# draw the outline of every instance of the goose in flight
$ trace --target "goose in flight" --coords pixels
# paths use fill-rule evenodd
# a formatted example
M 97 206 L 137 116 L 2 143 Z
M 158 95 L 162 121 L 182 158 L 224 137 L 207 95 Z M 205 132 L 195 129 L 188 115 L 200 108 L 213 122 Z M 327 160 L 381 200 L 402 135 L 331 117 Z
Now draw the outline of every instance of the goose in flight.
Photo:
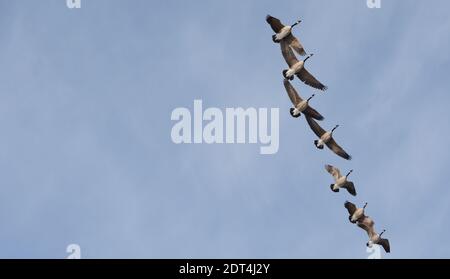
M 312 130 L 319 138 L 319 140 L 315 140 L 314 142 L 315 146 L 319 149 L 323 149 L 325 144 L 330 149 L 336 154 L 341 157 L 348 160 L 351 160 L 351 156 L 345 152 L 343 148 L 339 146 L 333 138 L 333 133 L 339 126 L 340 125 L 336 125 L 331 131 L 326 131 L 315 121 L 310 117 L 309 118 L 306 114 L 306 119 L 309 125 Z
M 304 60 L 300 61 L 297 58 L 288 43 L 283 40 L 280 44 L 281 48 L 282 54 L 285 60 L 289 67 L 289 69 L 282 70 L 283 75 L 286 79 L 293 80 L 295 75 L 304 83 L 312 87 L 323 91 L 327 90 L 327 86 L 324 85 L 319 81 L 311 74 L 307 71 L 304 65 L 307 60 L 313 56 L 313 54 L 308 55 Z
M 276 43 L 280 43 L 282 40 L 286 41 L 288 45 L 292 47 L 298 54 L 302 56 L 306 55 L 304 48 L 300 42 L 292 33 L 292 29 L 302 21 L 300 20 L 296 21 L 294 24 L 285 26 L 280 20 L 267 14 L 266 18 L 266 22 L 270 25 L 272 29 L 276 34 L 272 36 L 272 40 Z
M 314 94 L 309 98 L 307 100 L 303 100 L 292 85 L 287 79 L 284 79 L 284 85 L 287 93 L 294 107 L 290 109 L 290 113 L 292 117 L 296 118 L 300 117 L 302 113 L 312 118 L 319 120 L 323 120 L 324 118 L 321 114 L 311 107 L 309 105 L 309 101 L 315 96 Z
M 369 240 L 366 245 L 371 248 L 374 244 L 381 245 L 387 253 L 390 253 L 390 244 L 388 239 L 386 239 L 382 238 L 382 236 L 385 232 L 387 230 L 383 230 L 380 234 L 377 234 L 374 228 L 374 222 L 370 217 L 366 216 L 362 221 L 358 222 L 357 223 L 358 226 L 366 231 L 369 237 Z
M 356 196 L 356 192 L 355 187 L 353 182 L 349 181 L 348 182 L 348 177 L 353 171 L 354 170 L 350 170 L 348 174 L 346 176 L 342 176 L 339 169 L 333 166 L 329 165 L 325 165 L 325 167 L 326 171 L 330 173 L 333 177 L 335 181 L 335 183 L 330 185 L 331 190 L 334 192 L 339 192 L 339 189 L 343 188 L 347 190 L 351 195 Z
M 349 214 L 349 220 L 350 222 L 355 224 L 356 223 L 359 221 L 363 221 L 366 216 L 365 215 L 364 211 L 368 203 L 366 202 L 363 208 L 357 208 L 355 204 L 352 203 L 347 201 L 344 206 L 348 210 Z

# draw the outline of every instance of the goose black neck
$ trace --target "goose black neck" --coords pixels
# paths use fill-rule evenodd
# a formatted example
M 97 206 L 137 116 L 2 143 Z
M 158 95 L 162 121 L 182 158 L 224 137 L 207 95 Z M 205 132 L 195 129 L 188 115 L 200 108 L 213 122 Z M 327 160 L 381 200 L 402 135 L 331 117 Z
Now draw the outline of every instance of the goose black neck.
M 299 24 L 301 21 L 299 20 L 300 21 L 296 21 L 295 23 L 291 25 L 291 29 L 292 28 Z

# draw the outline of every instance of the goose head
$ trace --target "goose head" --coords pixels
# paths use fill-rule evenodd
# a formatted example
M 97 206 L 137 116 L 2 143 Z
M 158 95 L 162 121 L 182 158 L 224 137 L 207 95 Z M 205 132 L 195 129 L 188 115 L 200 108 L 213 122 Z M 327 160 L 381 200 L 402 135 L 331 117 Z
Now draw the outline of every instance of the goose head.
M 379 238 L 381 238 L 381 237 L 386 231 L 384 228 L 383 231 L 380 233 Z
M 367 206 L 368 204 L 367 201 L 363 207 L 364 210 Z

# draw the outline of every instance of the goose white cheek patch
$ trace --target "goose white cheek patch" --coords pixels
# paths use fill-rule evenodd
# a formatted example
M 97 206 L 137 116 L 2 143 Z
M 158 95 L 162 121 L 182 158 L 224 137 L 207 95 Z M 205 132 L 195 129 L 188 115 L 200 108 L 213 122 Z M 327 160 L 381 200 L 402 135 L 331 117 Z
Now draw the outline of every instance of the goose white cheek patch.
M 171 116 L 171 121 L 178 121 L 172 126 L 171 137 L 172 141 L 176 144 L 189 144 L 193 143 L 198 144 L 204 143 L 209 144 L 260 144 L 260 154 L 267 155 L 276 154 L 279 149 L 279 108 L 271 108 L 269 113 L 269 108 L 249 108 L 245 109 L 241 108 L 226 108 L 224 113 L 220 108 L 208 108 L 203 111 L 202 100 L 195 100 L 193 115 L 188 108 L 181 107 L 173 110 Z

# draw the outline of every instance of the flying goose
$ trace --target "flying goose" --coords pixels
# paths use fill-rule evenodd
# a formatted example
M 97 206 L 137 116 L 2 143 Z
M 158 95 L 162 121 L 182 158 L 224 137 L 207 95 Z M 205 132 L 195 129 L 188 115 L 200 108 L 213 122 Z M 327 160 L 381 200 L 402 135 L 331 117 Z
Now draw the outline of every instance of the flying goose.
M 304 48 L 298 39 L 291 32 L 293 28 L 301 22 L 301 20 L 296 21 L 295 23 L 290 26 L 286 26 L 282 24 L 280 20 L 267 14 L 266 20 L 276 34 L 272 36 L 272 40 L 276 43 L 280 43 L 283 40 L 287 42 L 298 54 L 303 56 L 306 55 Z
M 309 101 L 315 96 L 314 94 L 309 98 L 307 100 L 303 100 L 292 85 L 287 79 L 284 79 L 284 85 L 287 93 L 290 99 L 294 106 L 295 107 L 290 109 L 290 113 L 292 117 L 297 118 L 301 116 L 301 112 L 308 116 L 315 119 L 319 120 L 323 120 L 324 118 L 321 114 L 316 111 L 316 110 L 309 106 Z
M 351 156 L 344 151 L 344 149 L 339 146 L 333 138 L 333 133 L 339 126 L 340 125 L 336 125 L 331 131 L 326 131 L 315 121 L 310 117 L 309 118 L 306 114 L 306 119 L 309 125 L 312 130 L 319 138 L 319 140 L 315 140 L 314 142 L 315 146 L 319 149 L 323 149 L 324 148 L 324 144 L 335 153 L 339 156 L 345 159 L 350 160 L 351 160 Z
M 303 82 L 308 85 L 312 87 L 323 91 L 327 90 L 327 86 L 324 85 L 320 82 L 312 75 L 307 71 L 304 65 L 307 60 L 313 56 L 313 54 L 308 55 L 304 60 L 300 61 L 297 58 L 288 43 L 283 40 L 280 44 L 283 56 L 285 60 L 289 67 L 290 68 L 282 72 L 284 77 L 290 80 L 293 80 L 295 75 Z
M 339 189 L 342 188 L 347 189 L 347 190 L 351 195 L 356 196 L 356 191 L 353 182 L 349 181 L 348 182 L 348 177 L 353 171 L 354 170 L 350 170 L 348 174 L 346 176 L 342 176 L 339 169 L 333 166 L 329 165 L 325 165 L 325 169 L 332 175 L 335 181 L 335 183 L 330 185 L 331 190 L 334 192 L 339 192 Z
M 374 222 L 371 218 L 367 216 L 361 222 L 357 222 L 358 226 L 366 231 L 369 237 L 369 240 L 366 245 L 371 248 L 374 244 L 381 245 L 387 253 L 390 253 L 390 244 L 388 239 L 385 239 L 381 237 L 386 230 L 384 230 L 379 234 L 377 234 L 374 228 Z
M 349 214 L 349 220 L 350 222 L 355 224 L 358 221 L 362 221 L 366 217 L 364 213 L 364 211 L 368 203 L 366 202 L 363 208 L 357 208 L 355 204 L 352 203 L 347 201 L 344 206 L 348 210 Z

